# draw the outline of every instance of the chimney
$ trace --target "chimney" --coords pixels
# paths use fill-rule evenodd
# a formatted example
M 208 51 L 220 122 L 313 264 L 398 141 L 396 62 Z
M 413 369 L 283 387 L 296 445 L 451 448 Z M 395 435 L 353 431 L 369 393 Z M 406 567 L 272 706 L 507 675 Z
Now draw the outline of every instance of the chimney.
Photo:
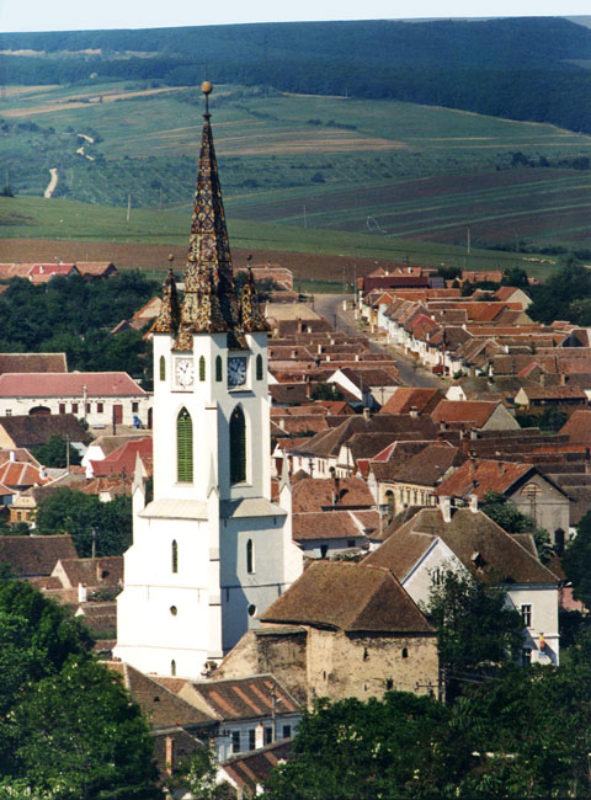
M 79 581 L 78 586 L 78 603 L 83 603 L 87 601 L 87 588 L 85 584 Z
M 10 462 L 16 462 L 16 454 L 14 450 L 11 450 L 10 453 Z
M 167 774 L 172 775 L 174 767 L 174 740 L 172 736 L 166 736 L 165 741 L 165 769 Z
M 292 359 L 296 359 L 297 357 L 297 352 L 296 350 L 292 350 L 291 353 L 291 357 Z
M 476 471 L 476 469 L 477 463 L 475 455 L 473 451 L 470 452 L 469 469 L 469 473 L 470 475 L 474 475 Z
M 311 398 L 311 396 L 310 375 L 308 373 L 305 378 L 306 387 L 305 394 L 306 398 L 309 399 Z
M 255 749 L 261 749 L 264 745 L 264 727 L 262 723 L 258 723 L 255 728 Z
M 478 496 L 475 494 L 470 494 L 469 497 L 469 508 L 472 513 L 478 513 Z
M 451 519 L 451 498 L 448 496 L 439 496 L 439 504 L 441 511 L 442 516 L 445 523 L 450 523 Z
M 410 412 L 410 417 L 413 418 L 418 418 L 418 410 L 416 406 L 411 406 Z
M 370 410 L 368 407 L 364 407 L 363 410 L 363 416 L 366 421 L 369 421 L 371 417 Z
M 505 471 L 505 466 L 503 462 L 502 461 L 498 461 L 498 471 L 499 475 L 503 475 Z
M 318 344 L 317 347 L 317 353 L 320 354 L 323 352 L 323 348 L 322 344 Z
M 334 498 L 333 505 L 337 505 L 340 500 L 340 478 L 335 476 L 333 480 L 334 490 L 333 496 Z

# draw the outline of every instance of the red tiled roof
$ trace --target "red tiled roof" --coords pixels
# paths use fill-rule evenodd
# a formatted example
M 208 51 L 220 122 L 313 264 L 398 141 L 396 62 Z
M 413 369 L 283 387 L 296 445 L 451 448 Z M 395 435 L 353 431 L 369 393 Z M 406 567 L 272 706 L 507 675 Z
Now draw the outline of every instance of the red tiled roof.
M 439 496 L 458 497 L 463 498 L 470 494 L 476 494 L 481 500 L 488 491 L 504 493 L 510 489 L 517 481 L 522 479 L 530 473 L 538 471 L 530 464 L 515 462 L 491 460 L 474 460 L 470 459 L 460 467 L 436 489 L 435 494 Z
M 336 505 L 344 508 L 349 507 L 357 507 L 370 508 L 376 504 L 368 486 L 360 478 L 346 478 L 340 479 L 337 487 L 332 479 L 305 478 L 292 485 L 292 504 L 293 512 L 305 512 L 322 511 L 323 508 L 335 506 L 335 494 L 337 498 Z
M 91 461 L 93 473 L 96 477 L 102 477 L 125 474 L 131 476 L 135 470 L 136 460 L 138 455 L 144 463 L 147 459 L 151 463 L 153 455 L 153 446 L 152 437 L 148 436 L 127 441 L 120 447 L 108 455 L 105 459 L 98 461 Z
M 86 390 L 87 396 L 131 396 L 144 395 L 147 393 L 125 372 L 82 372 L 80 373 L 30 373 L 26 374 L 6 373 L 0 376 L 0 396 L 7 397 L 83 397 Z
M 444 422 L 454 422 L 473 423 L 477 427 L 482 427 L 501 403 L 500 401 L 495 402 L 483 401 L 462 401 L 442 400 L 437 406 L 431 414 L 431 418 L 435 423 Z
M 30 487 L 36 485 L 40 486 L 49 483 L 51 479 L 43 474 L 41 470 L 33 465 L 25 462 L 18 462 L 9 460 L 0 465 L 0 484 L 11 488 L 24 487 Z
M 255 675 L 248 678 L 211 680 L 207 681 L 189 682 L 187 685 L 202 698 L 218 719 L 230 720 L 247 719 L 262 716 L 271 715 L 274 711 L 279 714 L 297 713 L 299 707 L 294 699 L 272 675 Z M 189 693 L 183 690 L 182 695 L 189 699 Z

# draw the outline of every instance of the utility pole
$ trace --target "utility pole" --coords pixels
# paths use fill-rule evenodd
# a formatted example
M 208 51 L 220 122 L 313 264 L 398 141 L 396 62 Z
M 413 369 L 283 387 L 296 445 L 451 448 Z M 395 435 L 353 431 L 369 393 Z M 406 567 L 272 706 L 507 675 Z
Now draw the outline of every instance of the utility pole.
M 69 472 L 70 464 L 70 442 L 69 435 L 66 435 L 66 466 L 67 472 Z
M 470 225 L 468 225 L 467 228 L 467 255 L 469 256 L 471 253 L 471 232 Z
M 128 194 L 128 198 L 127 213 L 126 220 L 129 225 L 130 220 L 131 204 L 131 194 Z
M 96 559 L 96 528 L 92 526 L 91 531 L 91 555 L 92 559 Z

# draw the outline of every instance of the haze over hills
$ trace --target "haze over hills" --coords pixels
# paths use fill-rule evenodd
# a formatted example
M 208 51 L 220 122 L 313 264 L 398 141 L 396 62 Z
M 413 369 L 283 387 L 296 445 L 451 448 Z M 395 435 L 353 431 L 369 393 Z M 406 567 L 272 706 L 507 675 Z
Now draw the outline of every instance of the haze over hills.
M 96 204 L 184 212 L 193 192 L 202 103 L 198 86 L 205 77 L 216 84 L 212 100 L 216 142 L 229 218 L 252 224 L 253 237 L 267 223 L 264 249 L 283 249 L 315 232 L 331 230 L 333 252 L 342 253 L 352 245 L 347 236 L 373 237 L 395 248 L 398 240 L 416 240 L 437 247 L 463 245 L 470 225 L 472 247 L 547 255 L 591 251 L 589 172 L 591 163 L 591 29 L 562 17 L 515 19 L 262 24 L 143 30 L 80 31 L 0 35 L 0 67 L 4 89 L 0 123 L 4 187 L 11 193 L 41 198 L 50 186 L 51 197 L 91 204 L 83 214 L 94 221 Z M 12 237 L 48 236 L 40 213 L 0 198 L 0 236 Z M 57 238 L 79 238 L 80 226 L 66 230 L 67 213 L 58 216 Z M 88 236 L 101 236 L 97 224 Z
M 477 21 L 443 20 L 424 22 L 375 21 L 308 23 L 274 23 L 138 30 L 81 31 L 3 34 L 0 38 L 0 70 L 4 84 L 40 84 L 88 81 L 91 77 L 161 81 L 164 85 L 194 85 L 206 76 L 215 82 L 270 86 L 283 91 L 391 99 L 444 106 L 515 119 L 548 122 L 576 131 L 591 132 L 591 29 L 563 18 L 512 18 Z M 15 55 L 6 52 L 29 51 L 29 56 Z

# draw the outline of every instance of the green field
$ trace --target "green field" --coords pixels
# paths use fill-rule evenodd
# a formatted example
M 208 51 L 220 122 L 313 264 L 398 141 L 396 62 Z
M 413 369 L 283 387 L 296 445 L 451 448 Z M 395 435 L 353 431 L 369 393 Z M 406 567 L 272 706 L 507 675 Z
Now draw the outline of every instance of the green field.
M 188 242 L 190 221 L 186 211 L 132 209 L 128 223 L 126 209 L 102 207 L 63 199 L 51 200 L 30 197 L 0 198 L 0 260 L 47 260 L 47 241 L 58 240 L 64 249 L 62 260 L 89 259 L 88 255 L 68 255 L 78 243 L 102 242 L 100 253 L 95 253 L 89 258 L 114 259 L 130 266 L 148 265 L 148 269 L 163 273 L 167 267 L 165 245 L 182 257 Z M 230 212 L 227 216 L 233 251 L 268 253 L 270 257 L 281 258 L 301 276 L 323 278 L 312 263 L 299 270 L 298 264 L 308 255 L 335 257 L 326 266 L 325 279 L 351 282 L 359 259 L 359 276 L 368 271 L 377 263 L 406 260 L 433 266 L 450 265 L 470 269 L 503 269 L 513 266 L 523 266 L 532 275 L 544 277 L 554 269 L 558 259 L 526 256 L 522 254 L 473 248 L 468 256 L 465 247 L 408 239 L 400 239 L 336 230 L 321 230 L 263 222 L 255 223 L 238 219 Z M 112 245 L 120 248 L 114 256 Z
M 418 239 L 439 258 L 445 260 L 445 245 L 465 246 L 469 225 L 472 246 L 535 250 L 560 245 L 576 249 L 591 248 L 590 214 L 591 210 L 591 138 L 539 123 L 522 123 L 460 111 L 398 102 L 293 95 L 234 86 L 219 86 L 212 96 L 213 127 L 227 210 L 235 235 L 252 247 L 261 242 L 277 244 L 272 249 L 315 247 L 375 254 L 408 252 L 407 240 Z M 125 211 L 130 200 L 134 219 L 138 208 L 145 209 L 143 236 L 147 242 L 174 239 L 182 228 L 192 199 L 203 107 L 197 88 L 164 89 L 120 82 L 62 87 L 7 87 L 2 106 L 3 179 L 18 195 L 41 196 L 49 181 L 49 168 L 58 169 L 58 185 L 50 205 L 64 198 L 104 206 L 118 206 L 120 210 L 106 211 L 95 231 L 89 221 L 87 234 L 94 240 L 103 223 L 120 242 L 128 235 Z M 37 231 L 29 219 L 25 235 L 80 239 L 80 219 L 70 229 L 57 212 L 49 233 Z M 16 236 L 14 219 L 5 235 Z

